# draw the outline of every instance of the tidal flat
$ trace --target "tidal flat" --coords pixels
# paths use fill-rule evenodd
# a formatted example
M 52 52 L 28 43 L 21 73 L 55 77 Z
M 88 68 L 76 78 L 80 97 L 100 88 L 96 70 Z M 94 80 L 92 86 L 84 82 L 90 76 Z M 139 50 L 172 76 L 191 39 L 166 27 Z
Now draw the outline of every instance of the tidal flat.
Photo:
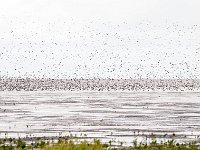
M 103 142 L 114 141 L 120 141 L 128 145 L 136 139 L 143 142 L 147 139 L 145 138 L 153 133 L 158 139 L 165 140 L 175 138 L 177 142 L 198 141 L 200 134 L 200 92 L 147 92 L 125 91 L 44 91 L 0 91 L 0 134 L 1 138 L 10 137 L 14 138 L 33 137 L 46 137 L 67 136 L 72 135 L 79 138 L 90 139 L 98 138 Z

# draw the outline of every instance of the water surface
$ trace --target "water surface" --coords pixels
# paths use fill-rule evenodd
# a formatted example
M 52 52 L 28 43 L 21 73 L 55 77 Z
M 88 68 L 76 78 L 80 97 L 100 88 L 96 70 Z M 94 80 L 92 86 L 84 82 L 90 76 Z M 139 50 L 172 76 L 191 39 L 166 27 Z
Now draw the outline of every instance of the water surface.
M 8 136 L 16 137 L 31 136 L 62 136 L 71 134 L 79 136 L 81 133 L 87 135 L 87 137 L 96 137 L 105 140 L 111 139 L 125 141 L 132 141 L 135 137 L 144 139 L 144 135 L 152 133 L 159 135 L 165 135 L 166 138 L 175 133 L 179 140 L 193 139 L 200 135 L 200 93 L 198 92 L 115 92 L 73 91 L 32 91 L 28 92 L 20 91 L 16 92 L 0 91 L 0 129 L 1 137 Z

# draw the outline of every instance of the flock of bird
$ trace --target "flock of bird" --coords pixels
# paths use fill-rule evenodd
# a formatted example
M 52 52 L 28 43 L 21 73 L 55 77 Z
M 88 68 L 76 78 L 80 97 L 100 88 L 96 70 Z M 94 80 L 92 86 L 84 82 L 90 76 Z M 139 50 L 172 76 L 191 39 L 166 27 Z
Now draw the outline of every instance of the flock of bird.
M 105 22 L 100 20 L 86 21 L 78 21 L 71 18 L 67 20 L 45 20 L 28 18 L 27 21 L 21 20 L 18 18 L 13 18 L 10 20 L 1 18 L 0 31 L 1 29 L 0 42 L 0 69 L 1 85 L 3 79 L 18 78 L 32 78 L 33 80 L 37 78 L 54 79 L 92 79 L 96 78 L 101 79 L 150 79 L 198 79 L 200 76 L 200 52 L 200 43 L 198 40 L 200 37 L 200 26 L 196 25 L 186 26 L 176 23 L 156 25 L 148 21 L 144 21 L 140 23 L 133 23 L 123 22 L 119 23 Z
M 48 78 L 44 79 L 22 78 L 0 78 L 0 91 L 41 91 L 46 90 L 53 91 L 57 90 L 76 91 L 199 91 L 200 89 L 200 80 L 194 79 L 100 79 L 96 78 L 92 79 L 54 79 Z

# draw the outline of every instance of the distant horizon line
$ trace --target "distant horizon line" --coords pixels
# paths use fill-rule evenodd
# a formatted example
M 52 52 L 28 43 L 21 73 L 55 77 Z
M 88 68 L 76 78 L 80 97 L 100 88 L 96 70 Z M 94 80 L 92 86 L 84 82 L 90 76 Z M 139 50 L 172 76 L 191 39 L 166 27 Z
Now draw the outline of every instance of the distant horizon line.
M 0 76 L 0 79 L 37 79 L 41 80 L 45 79 L 54 80 L 95 80 L 93 79 L 102 80 L 200 80 L 200 78 L 177 78 L 179 77 L 175 78 L 109 78 L 111 77 L 105 78 L 100 77 L 86 78 L 81 77 L 79 78 L 58 78 L 44 77 L 40 78 L 42 77 L 19 77 L 21 76 L 17 77 L 12 77 L 4 76 Z

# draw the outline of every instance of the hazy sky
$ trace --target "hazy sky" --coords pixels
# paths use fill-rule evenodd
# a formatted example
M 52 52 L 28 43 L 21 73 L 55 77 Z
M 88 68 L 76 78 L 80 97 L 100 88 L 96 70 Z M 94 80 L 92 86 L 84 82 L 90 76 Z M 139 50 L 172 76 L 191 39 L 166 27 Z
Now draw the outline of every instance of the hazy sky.
M 90 77 L 135 78 L 141 77 L 150 78 L 200 78 L 200 67 L 199 63 L 200 55 L 200 18 L 199 0 L 0 0 L 0 76 L 25 76 L 70 78 L 75 77 Z
M 199 22 L 199 19 L 198 19 L 200 12 L 199 8 L 200 2 L 199 0 L 0 0 L 0 11 L 1 15 L 12 16 L 16 16 L 20 17 L 24 16 L 41 17 L 39 16 L 50 17 L 75 17 L 87 19 L 95 19 L 100 18 L 104 20 L 108 20 L 113 21 L 115 20 L 120 21 L 132 21 L 136 20 L 137 21 L 142 18 L 146 18 L 157 21 L 161 19 L 189 22 Z

